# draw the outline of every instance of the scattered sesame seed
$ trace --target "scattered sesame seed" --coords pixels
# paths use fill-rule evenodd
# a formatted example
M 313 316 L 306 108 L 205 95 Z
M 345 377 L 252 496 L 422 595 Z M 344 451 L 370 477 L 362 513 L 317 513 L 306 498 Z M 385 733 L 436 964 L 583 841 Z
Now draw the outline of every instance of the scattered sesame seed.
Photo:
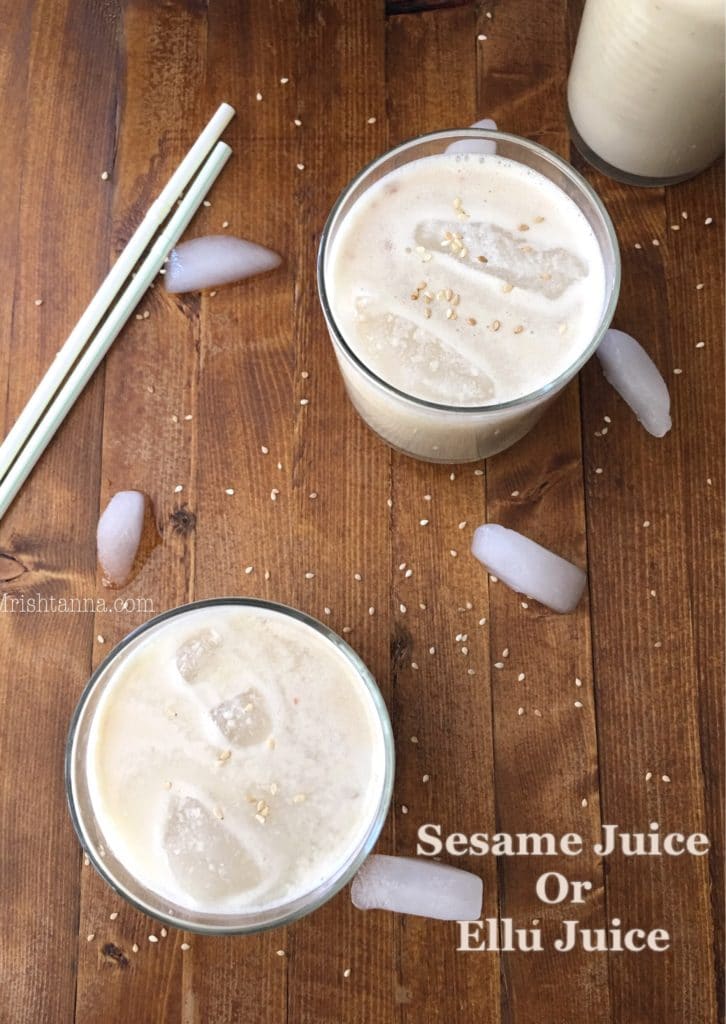
M 307 406 L 309 403 L 309 399 L 305 398 L 301 398 L 299 404 L 302 406 Z
M 148 937 L 148 941 L 151 943 L 158 943 L 159 940 L 157 936 L 151 933 Z
M 348 625 L 347 625 L 342 628 L 342 633 L 344 634 L 348 634 L 352 631 L 352 627 Z
M 297 162 L 296 165 L 297 170 L 302 171 L 306 168 L 305 167 L 304 163 Z
M 250 575 L 254 570 L 254 566 L 252 565 L 248 565 L 245 569 L 245 574 Z
M 599 475 L 603 473 L 603 469 L 601 467 L 597 467 L 595 470 L 595 473 Z
M 484 34 L 481 33 L 477 35 L 477 40 L 481 42 L 482 41 L 486 41 L 488 37 Z
M 660 245 L 660 241 L 657 239 L 652 239 L 652 245 L 657 247 L 658 246 Z
M 649 520 L 644 520 L 642 526 L 643 524 L 643 528 L 647 528 L 650 527 L 651 523 Z
M 177 485 L 176 485 L 174 489 L 174 493 L 179 493 L 183 491 L 183 485 L 179 484 Z
M 95 933 L 89 933 L 87 936 L 87 942 L 92 942 L 95 938 Z
M 235 492 L 233 488 L 226 488 L 224 493 L 230 496 L 234 495 Z
M 463 530 L 468 525 L 467 521 L 461 521 L 458 525 L 458 529 Z
M 324 614 L 327 616 L 331 615 L 331 610 L 329 607 L 325 606 L 324 609 Z
M 581 805 L 584 809 L 585 808 L 588 806 L 588 802 L 587 798 L 582 798 Z
M 645 774 L 645 781 L 650 781 L 652 778 L 652 772 L 648 770 Z
M 409 579 L 407 578 L 411 578 L 413 574 L 413 570 L 409 568 L 405 571 L 404 576 L 404 578 Z
M 257 91 L 256 96 L 256 100 L 258 101 L 262 101 L 263 97 L 261 93 Z
M 407 610 L 407 608 L 405 604 L 401 603 L 399 605 L 399 609 L 401 613 L 402 614 L 406 614 Z
M 456 557 L 458 556 L 458 552 L 454 549 L 450 549 L 450 551 L 449 552 L 452 557 Z
M 709 216 L 704 221 L 704 225 L 709 225 L 713 223 L 713 218 Z
M 519 334 L 523 332 L 524 331 L 524 327 L 522 325 L 518 325 L 514 328 L 513 333 L 515 334 Z
M 139 947 L 137 943 L 133 943 L 132 947 L 132 952 L 134 953 L 138 953 L 139 951 Z
M 541 718 L 542 716 L 542 712 L 538 709 L 534 709 L 533 714 L 537 717 Z
M 578 709 L 584 707 L 583 702 L 577 700 L 574 702 L 574 706 Z
M 642 249 L 642 245 L 639 243 L 635 243 L 634 246 L 634 248 L 638 250 Z
M 279 489 L 276 488 L 272 488 L 270 496 L 272 501 L 276 501 L 279 494 Z
M 484 475 L 484 470 L 480 468 L 478 468 L 474 470 L 474 476 L 476 476 L 480 477 Z
M 297 127 L 303 126 L 302 125 L 302 121 L 298 118 L 293 119 L 293 124 Z
M 362 580 L 362 576 L 360 573 L 356 572 L 353 576 L 354 580 L 361 582 Z
M 230 759 L 231 755 L 231 750 L 225 749 L 219 753 L 218 758 L 219 762 L 224 762 Z
M 579 677 L 575 677 L 575 686 L 578 687 L 582 687 L 582 681 Z
M 181 951 L 186 951 L 190 949 L 190 944 L 186 942 L 182 942 L 180 946 Z
M 663 774 L 661 778 L 664 783 L 669 783 L 671 782 L 671 778 L 668 774 Z
M 419 525 L 423 527 L 423 526 L 427 526 L 429 524 L 429 520 L 427 519 L 422 519 L 419 521 Z
M 375 124 L 377 120 L 375 116 L 372 116 L 367 118 L 367 123 L 370 125 Z
M 519 682 L 520 682 L 524 681 L 526 677 L 524 672 L 520 672 L 517 677 Z
M 204 200 L 203 202 L 203 206 L 207 208 L 211 207 L 212 203 L 208 200 Z
M 257 820 L 259 824 L 263 825 L 267 822 L 266 821 L 265 817 L 261 814 L 256 812 L 255 817 L 256 821 Z
M 606 415 L 602 417 L 604 418 L 603 419 L 606 424 L 610 424 L 612 422 L 610 417 Z
M 269 450 L 268 446 L 262 445 L 260 451 L 261 449 L 261 453 L 266 455 L 269 454 Z
M 346 968 L 343 972 L 343 977 L 346 978 L 350 977 L 351 973 L 351 968 Z
M 525 713 L 524 707 L 519 706 L 517 710 L 517 714 L 522 717 Z
M 402 805 L 401 808 L 402 815 L 403 814 L 408 814 L 408 808 L 406 805 Z
M 529 607 L 527 602 L 523 601 L 521 603 L 521 607 L 526 610 Z
M 114 921 L 118 918 L 119 914 L 118 911 L 113 911 L 109 916 L 109 920 Z
M 213 290 L 209 292 L 209 297 L 212 298 L 216 296 L 217 292 L 216 290 Z
M 696 288 L 696 290 L 701 290 L 705 288 L 704 283 L 697 283 Z
M 679 231 L 680 229 L 680 225 L 678 224 L 673 224 L 670 226 L 672 231 Z
M 34 304 L 37 308 L 43 304 L 43 300 L 42 298 L 38 298 L 34 300 Z
M 97 635 L 96 639 L 99 644 L 101 644 L 105 643 L 105 638 L 100 634 L 98 635 Z
M 283 949 L 279 949 L 276 951 L 276 955 L 280 957 L 285 957 L 287 952 Z
M 504 669 L 504 663 L 500 661 L 494 663 L 494 668 L 500 670 Z
M 311 571 L 307 571 L 304 575 L 305 579 L 310 580 L 314 578 L 315 578 L 315 573 Z
M 705 346 L 705 342 L 701 341 L 695 344 L 696 349 L 700 349 L 704 347 Z
M 168 933 L 167 929 L 163 926 L 160 931 L 161 936 L 163 937 L 167 937 Z
M 418 664 L 415 662 L 411 662 L 411 666 L 412 670 L 417 671 L 419 668 Z
M 375 607 L 371 606 L 370 608 L 369 606 L 368 612 L 369 616 L 373 616 L 375 613 Z
M 507 282 L 502 287 L 501 291 L 506 294 L 510 293 L 513 289 L 514 286 L 512 284 Z
M 684 220 L 687 220 L 688 218 L 688 214 L 686 211 L 682 211 L 681 216 Z
M 286 77 L 282 77 L 279 79 L 280 83 L 280 84 L 284 85 L 288 83 L 290 78 Z
M 654 648 L 658 649 L 662 647 L 662 642 L 660 641 L 656 641 L 654 644 Z
M 499 578 L 495 576 L 490 574 L 489 579 L 491 583 L 497 583 Z

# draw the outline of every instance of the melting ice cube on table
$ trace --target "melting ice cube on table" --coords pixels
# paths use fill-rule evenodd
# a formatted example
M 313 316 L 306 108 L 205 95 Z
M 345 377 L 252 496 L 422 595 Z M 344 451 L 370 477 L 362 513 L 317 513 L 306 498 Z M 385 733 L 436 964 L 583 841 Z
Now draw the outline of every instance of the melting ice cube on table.
M 446 148 L 446 153 L 470 153 L 486 155 L 489 154 L 495 154 L 497 149 L 496 141 L 488 139 L 464 139 L 451 143 Z M 497 130 L 497 125 L 495 121 L 489 118 L 486 118 L 475 122 L 469 127 L 493 130 Z
M 597 355 L 602 365 L 605 377 L 631 408 L 642 425 L 653 436 L 662 437 L 671 429 L 670 396 L 666 383 L 657 367 L 645 350 L 631 335 L 616 329 L 608 329 L 597 350 Z
M 441 920 L 478 920 L 482 910 L 483 884 L 481 878 L 467 871 L 419 858 L 408 858 L 383 855 L 371 855 L 364 863 L 352 883 L 351 900 L 358 909 L 381 909 Z
M 198 799 L 192 797 L 172 798 L 163 836 L 163 843 L 171 871 L 180 887 L 201 904 L 252 889 L 261 882 L 260 868 L 244 849 L 239 840 L 223 823 L 223 808 L 210 809 Z
M 563 613 L 571 611 L 577 606 L 585 587 L 586 577 L 584 571 L 563 558 L 519 533 L 496 524 L 485 524 L 475 531 L 472 544 L 472 553 L 489 571 L 512 589 L 535 599 L 555 611 Z

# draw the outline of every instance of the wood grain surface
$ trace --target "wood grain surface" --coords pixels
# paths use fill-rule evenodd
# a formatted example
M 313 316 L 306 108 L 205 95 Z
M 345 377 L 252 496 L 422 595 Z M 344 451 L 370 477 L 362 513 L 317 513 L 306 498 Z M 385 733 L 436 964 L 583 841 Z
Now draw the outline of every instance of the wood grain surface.
M 714 1024 L 723 1017 L 723 466 L 723 168 L 718 165 L 680 186 L 645 191 L 617 184 L 588 167 L 569 143 L 564 87 L 582 5 L 577 0 L 464 2 L 160 0 L 0 0 L 0 192 L 5 199 L 0 254 L 0 432 L 4 434 L 152 199 L 221 100 L 238 109 L 225 137 L 235 152 L 190 233 L 231 232 L 282 252 L 280 271 L 213 294 L 170 296 L 159 286 L 149 292 L 0 526 L 0 870 L 0 1021 L 15 1024 L 182 1022 L 188 1024 Z M 193 599 L 222 595 L 257 596 L 296 605 L 344 633 L 375 674 L 391 712 L 397 752 L 396 792 L 377 851 L 413 856 L 419 824 L 440 821 L 445 832 L 577 832 L 590 849 L 605 822 L 633 831 L 706 832 L 713 843 L 710 857 L 581 857 L 573 864 L 534 857 L 447 858 L 483 876 L 484 916 L 542 925 L 547 947 L 542 953 L 458 953 L 455 924 L 353 909 L 347 890 L 295 926 L 247 937 L 204 937 L 162 928 L 120 900 L 83 861 L 64 802 L 63 757 L 70 716 L 88 675 L 119 639 L 152 614 Z M 615 324 L 644 340 L 673 394 L 673 430 L 661 441 L 646 434 L 591 361 L 528 438 L 483 465 L 431 466 L 392 452 L 363 425 L 347 401 L 316 297 L 315 256 L 326 215 L 339 192 L 365 161 L 417 133 L 468 124 L 485 116 L 568 157 L 601 194 L 617 227 L 624 279 Z M 493 582 L 468 552 L 473 528 L 486 520 L 518 529 L 588 568 L 589 591 L 574 614 L 559 616 Z M 152 498 L 159 541 L 123 594 L 129 609 L 91 612 L 30 611 L 30 601 L 107 598 L 95 560 L 95 522 L 111 494 L 129 487 Z M 672 933 L 667 953 L 557 953 L 550 946 L 564 919 L 576 916 L 589 928 L 612 920 Z M 583 907 L 546 906 L 535 895 L 536 878 L 550 868 L 594 884 Z

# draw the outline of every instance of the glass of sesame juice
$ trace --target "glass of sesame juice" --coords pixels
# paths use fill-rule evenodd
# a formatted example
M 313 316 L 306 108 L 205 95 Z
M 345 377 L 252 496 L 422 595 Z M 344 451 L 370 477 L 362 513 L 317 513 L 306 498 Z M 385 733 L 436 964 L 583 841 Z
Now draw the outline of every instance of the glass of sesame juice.
M 251 932 L 288 923 L 316 909 L 351 879 L 377 839 L 390 802 L 394 767 L 393 741 L 387 710 L 374 680 L 353 649 L 323 625 L 292 608 L 262 601 L 230 598 L 198 602 L 161 614 L 126 637 L 96 670 L 81 698 L 71 725 L 66 760 L 67 791 L 73 824 L 93 866 L 124 897 L 148 914 L 178 927 L 208 933 Z
M 372 162 L 344 189 L 325 225 L 318 256 L 318 288 L 326 322 L 349 397 L 365 422 L 390 445 L 418 459 L 447 463 L 477 460 L 504 450 L 522 437 L 593 352 L 611 321 L 619 292 L 620 260 L 614 229 L 604 206 L 586 181 L 566 162 L 537 143 L 496 131 L 470 129 L 432 133 L 402 144 Z

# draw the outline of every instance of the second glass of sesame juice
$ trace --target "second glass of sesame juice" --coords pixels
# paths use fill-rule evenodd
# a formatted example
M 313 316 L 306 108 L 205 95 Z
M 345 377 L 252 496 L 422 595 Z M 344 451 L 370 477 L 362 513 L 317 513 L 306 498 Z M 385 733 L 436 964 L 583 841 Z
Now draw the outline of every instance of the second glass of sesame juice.
M 390 724 L 383 700 L 370 674 L 352 649 L 323 625 L 288 607 L 244 599 L 221 599 L 184 606 L 161 615 L 127 637 L 97 670 L 81 699 L 71 728 L 67 756 L 68 795 L 74 825 L 92 863 L 112 886 L 147 913 L 179 927 L 210 933 L 250 932 L 287 923 L 315 909 L 348 882 L 376 842 L 391 796 L 394 756 Z
M 555 153 L 527 140 L 495 131 L 470 129 L 435 133 L 407 142 L 374 161 L 343 191 L 325 226 L 318 258 L 318 286 L 324 314 L 349 397 L 366 423 L 390 445 L 416 458 L 445 463 L 472 461 L 500 452 L 521 438 L 593 352 L 611 321 L 619 290 L 620 262 L 613 226 L 599 198 L 581 176 Z

